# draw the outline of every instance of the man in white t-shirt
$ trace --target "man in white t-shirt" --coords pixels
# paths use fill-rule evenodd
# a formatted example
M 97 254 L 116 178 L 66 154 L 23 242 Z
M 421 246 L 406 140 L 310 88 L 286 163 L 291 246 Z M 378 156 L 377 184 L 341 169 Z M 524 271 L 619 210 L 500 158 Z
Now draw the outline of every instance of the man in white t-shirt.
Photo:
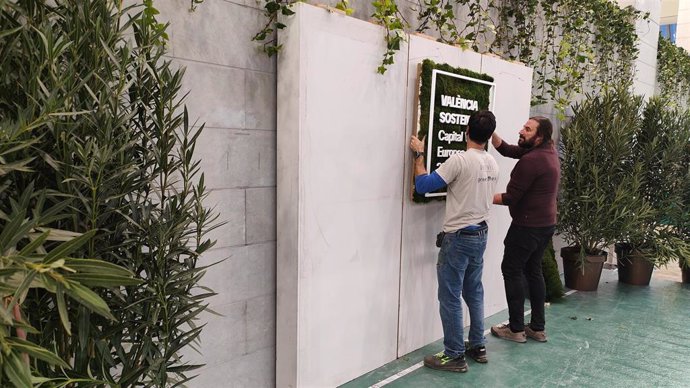
M 483 258 L 488 236 L 487 220 L 499 174 L 498 166 L 494 158 L 485 150 L 487 141 L 491 138 L 496 126 L 495 116 L 489 111 L 477 111 L 470 116 L 466 132 L 467 150 L 453 155 L 431 174 L 427 174 L 424 162 L 424 143 L 413 135 L 409 146 L 414 153 L 415 190 L 421 194 L 435 191 L 447 186 L 446 208 L 443 229 L 444 234 L 437 262 L 438 294 L 444 337 L 444 351 L 424 358 L 424 365 L 430 368 L 464 373 L 468 369 L 464 354 L 483 364 L 487 362 L 484 331 L 483 290 L 482 280 Z M 461 296 L 468 305 L 471 323 L 468 343 L 464 342 Z

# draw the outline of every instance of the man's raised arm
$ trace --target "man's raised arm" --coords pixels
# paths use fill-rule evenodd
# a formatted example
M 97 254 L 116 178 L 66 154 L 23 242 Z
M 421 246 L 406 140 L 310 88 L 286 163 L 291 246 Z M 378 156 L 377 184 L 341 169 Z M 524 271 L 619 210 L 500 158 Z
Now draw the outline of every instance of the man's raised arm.
M 414 162 L 415 190 L 420 194 L 436 191 L 446 186 L 447 184 L 440 175 L 434 171 L 432 174 L 428 174 L 424 162 L 424 142 L 413 135 L 410 140 L 410 148 L 413 152 Z
M 492 144 L 497 151 L 503 156 L 511 158 L 518 159 L 529 150 L 516 145 L 511 145 L 502 140 L 502 138 L 494 132 L 491 139 Z

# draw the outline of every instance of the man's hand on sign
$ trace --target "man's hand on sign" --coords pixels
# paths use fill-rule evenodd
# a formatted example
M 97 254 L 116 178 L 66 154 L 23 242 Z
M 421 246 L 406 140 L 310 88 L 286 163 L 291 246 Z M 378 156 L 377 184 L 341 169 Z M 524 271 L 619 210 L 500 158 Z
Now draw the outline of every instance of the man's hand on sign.
M 415 135 L 411 136 L 410 145 L 410 149 L 415 152 L 424 152 L 424 143 L 425 137 L 421 140 L 416 137 Z

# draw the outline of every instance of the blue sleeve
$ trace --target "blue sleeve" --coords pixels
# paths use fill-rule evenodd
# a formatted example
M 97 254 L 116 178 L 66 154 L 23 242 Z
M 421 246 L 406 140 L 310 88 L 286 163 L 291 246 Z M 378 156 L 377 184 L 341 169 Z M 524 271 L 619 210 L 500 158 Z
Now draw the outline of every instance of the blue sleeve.
M 430 174 L 419 175 L 415 177 L 415 189 L 418 193 L 422 194 L 432 192 L 442 188 L 448 185 L 438 173 L 434 171 Z

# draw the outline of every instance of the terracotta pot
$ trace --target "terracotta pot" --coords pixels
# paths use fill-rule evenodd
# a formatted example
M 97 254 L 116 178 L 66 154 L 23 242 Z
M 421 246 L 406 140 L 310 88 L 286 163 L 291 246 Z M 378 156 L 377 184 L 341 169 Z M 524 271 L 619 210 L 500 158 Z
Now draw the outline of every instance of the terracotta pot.
M 616 251 L 618 258 L 618 276 L 620 282 L 632 285 L 647 286 L 650 282 L 654 267 L 653 263 L 640 254 L 635 252 L 631 252 L 629 248 L 622 244 L 616 244 Z
M 581 291 L 595 291 L 597 290 L 604 262 L 607 260 L 605 251 L 598 255 L 589 255 L 585 256 L 584 266 L 580 266 L 579 247 L 566 247 L 561 249 L 561 256 L 563 259 L 564 275 L 566 287 Z

